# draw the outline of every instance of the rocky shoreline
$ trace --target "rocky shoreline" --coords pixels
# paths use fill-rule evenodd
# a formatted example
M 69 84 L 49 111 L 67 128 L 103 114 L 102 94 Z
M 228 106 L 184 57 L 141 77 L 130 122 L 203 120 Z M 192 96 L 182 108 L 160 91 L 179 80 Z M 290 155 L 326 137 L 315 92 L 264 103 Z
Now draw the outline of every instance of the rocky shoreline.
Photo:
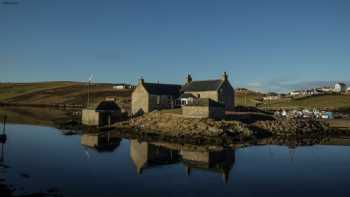
M 126 130 L 128 131 L 123 133 L 131 133 L 140 137 L 145 136 L 156 136 L 163 138 L 175 139 L 175 141 L 179 141 L 183 140 L 188 141 L 204 141 L 228 144 L 231 143 L 257 143 L 259 139 L 264 139 L 274 137 L 279 137 L 284 139 L 291 138 L 308 138 L 317 139 L 329 135 L 331 130 L 326 122 L 309 119 L 278 119 L 260 120 L 249 124 L 234 120 L 223 120 L 217 121 L 210 119 L 185 118 L 178 114 L 165 113 L 159 112 L 152 112 L 140 117 L 133 118 L 128 121 L 118 123 L 112 126 L 117 130 Z

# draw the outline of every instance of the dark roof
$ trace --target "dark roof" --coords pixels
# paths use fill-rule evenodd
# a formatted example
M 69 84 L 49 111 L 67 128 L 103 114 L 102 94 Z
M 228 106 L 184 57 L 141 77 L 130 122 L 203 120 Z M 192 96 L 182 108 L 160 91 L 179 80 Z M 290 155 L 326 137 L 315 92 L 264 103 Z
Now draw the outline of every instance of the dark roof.
M 102 101 L 101 104 L 100 102 L 96 108 L 96 111 L 119 111 L 121 110 L 119 106 L 113 101 Z
M 208 98 L 199 98 L 201 99 L 196 99 L 195 101 L 188 104 L 186 105 L 189 106 L 204 106 L 219 107 L 224 107 L 224 104 L 220 103 Z
M 149 94 L 158 95 L 167 95 L 178 96 L 180 93 L 181 85 L 169 84 L 151 83 L 144 83 L 143 85 Z
M 213 91 L 218 89 L 222 83 L 224 81 L 220 80 L 207 80 L 203 81 L 193 81 L 184 85 L 184 87 L 182 89 L 183 92 L 188 91 Z
M 344 83 L 336 83 L 342 86 L 346 86 L 346 84 Z
M 189 93 L 184 93 L 178 98 L 196 98 L 193 94 Z

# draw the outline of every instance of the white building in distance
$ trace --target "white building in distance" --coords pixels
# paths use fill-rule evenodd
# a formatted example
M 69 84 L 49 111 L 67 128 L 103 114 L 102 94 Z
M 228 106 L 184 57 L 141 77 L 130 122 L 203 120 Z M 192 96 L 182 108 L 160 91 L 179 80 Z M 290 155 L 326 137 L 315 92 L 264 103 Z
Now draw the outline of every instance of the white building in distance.
M 344 83 L 336 83 L 334 88 L 334 92 L 340 93 L 345 92 L 346 92 L 347 88 L 347 85 Z

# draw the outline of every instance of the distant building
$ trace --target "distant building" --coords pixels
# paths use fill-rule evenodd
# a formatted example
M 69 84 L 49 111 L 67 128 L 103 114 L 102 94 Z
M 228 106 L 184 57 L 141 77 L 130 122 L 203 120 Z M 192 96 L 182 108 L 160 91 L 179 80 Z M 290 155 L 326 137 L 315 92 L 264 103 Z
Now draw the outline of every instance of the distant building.
M 289 95 L 293 97 L 302 95 L 302 91 L 292 91 L 288 93 L 290 94 Z
M 268 95 L 268 96 L 263 97 L 263 101 L 277 100 L 281 98 L 282 97 L 278 95 L 276 96 L 272 95 Z
M 334 92 L 341 93 L 346 92 L 347 88 L 347 85 L 344 83 L 336 83 L 334 88 Z
M 322 92 L 327 93 L 331 92 L 334 90 L 330 87 L 322 87 L 321 90 Z
M 127 84 L 117 84 L 119 85 L 115 85 L 114 84 L 113 89 L 121 90 L 126 89 L 130 89 L 134 88 L 134 86 Z
M 168 84 L 152 83 L 148 83 L 144 82 L 144 79 L 141 79 L 139 83 L 132 93 L 132 115 L 141 115 L 145 113 L 151 112 L 155 110 L 167 109 L 176 108 L 176 101 L 180 94 L 181 85 Z
M 350 87 L 348 87 L 347 90 L 348 94 L 350 91 Z
M 263 101 L 277 100 L 281 98 L 281 94 L 280 96 L 279 94 L 274 92 L 271 92 L 269 93 L 265 96 L 263 97 Z
M 234 89 L 228 80 L 228 75 L 227 77 L 226 71 L 221 78 L 216 80 L 193 81 L 191 75 L 188 75 L 187 80 L 187 82 L 181 90 L 181 92 L 192 95 L 198 99 L 201 98 L 206 98 L 211 99 L 217 102 L 221 103 L 225 106 L 225 110 L 232 110 L 234 106 L 235 99 L 234 98 Z

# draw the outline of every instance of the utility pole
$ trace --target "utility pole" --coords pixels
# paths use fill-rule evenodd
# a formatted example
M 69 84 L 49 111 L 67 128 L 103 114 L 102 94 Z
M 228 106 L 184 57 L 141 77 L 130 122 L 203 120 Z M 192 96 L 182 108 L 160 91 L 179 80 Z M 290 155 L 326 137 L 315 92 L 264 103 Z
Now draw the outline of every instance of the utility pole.
M 91 82 L 93 78 L 93 74 L 91 74 L 90 78 L 89 76 L 88 85 L 88 95 L 87 108 L 90 108 L 90 93 L 91 89 L 90 91 L 91 87 Z

